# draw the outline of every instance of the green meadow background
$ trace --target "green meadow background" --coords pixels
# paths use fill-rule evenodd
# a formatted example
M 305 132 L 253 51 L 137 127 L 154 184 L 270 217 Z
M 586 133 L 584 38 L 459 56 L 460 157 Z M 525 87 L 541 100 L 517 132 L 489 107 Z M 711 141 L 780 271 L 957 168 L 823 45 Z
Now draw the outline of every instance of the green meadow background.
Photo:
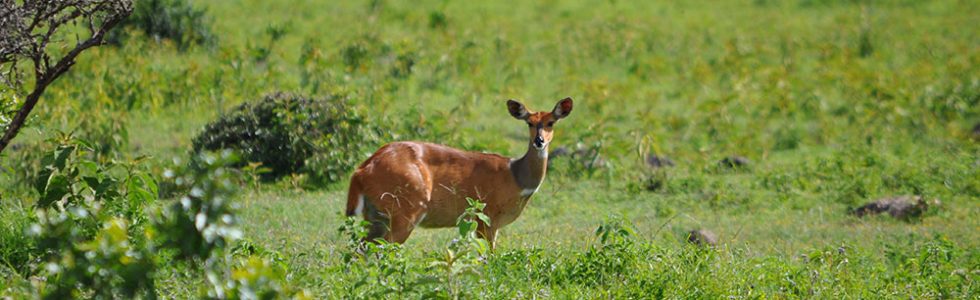
M 398 139 L 415 139 L 518 158 L 527 148 L 526 126 L 508 115 L 504 100 L 517 98 L 534 110 L 550 110 L 561 97 L 575 98 L 574 112 L 556 126 L 553 147 L 593 149 L 605 163 L 591 168 L 574 158 L 556 157 L 543 185 L 519 219 L 499 233 L 497 250 L 474 275 L 463 277 L 461 298 L 827 298 L 977 298 L 980 288 L 980 135 L 974 127 L 980 118 L 980 1 L 622 1 L 553 0 L 549 1 L 196 1 L 193 6 L 205 9 L 215 43 L 183 48 L 136 32 L 120 46 L 105 46 L 84 53 L 72 70 L 50 87 L 16 143 L 26 150 L 59 132 L 108 134 L 120 143 L 113 151 L 126 158 L 148 156 L 149 169 L 159 172 L 175 157 L 187 157 L 195 135 L 207 124 L 239 105 L 278 90 L 311 96 L 344 93 L 369 121 Z M 305 186 L 301 175 L 242 187 L 236 197 L 245 240 L 283 268 L 285 281 L 317 298 L 442 298 L 450 294 L 382 292 L 369 266 L 351 265 L 341 258 L 351 251 L 337 228 L 343 225 L 347 180 L 317 187 Z M 456 236 L 456 230 L 416 230 L 398 255 L 403 268 L 391 279 L 441 292 L 445 287 L 418 279 L 441 276 L 426 263 Z M 17 149 L 4 152 L 0 210 L 12 235 L 25 226 L 9 216 L 28 215 L 37 193 L 16 180 Z M 940 200 L 922 218 L 907 222 L 884 216 L 857 218 L 846 212 L 866 202 L 903 194 Z M 204 283 L 191 265 L 165 264 L 155 276 L 160 297 L 192 298 Z M 594 235 L 598 226 L 616 220 L 633 230 L 620 242 L 601 241 Z M 717 247 L 701 248 L 686 244 L 686 232 L 700 227 L 718 234 Z M 0 294 L 19 295 L 32 279 L 8 275 Z M 731 155 L 745 156 L 751 163 L 738 171 L 718 167 L 718 160 Z M 643 161 L 648 153 L 670 158 L 676 166 L 654 170 Z M 175 201 L 164 196 L 154 206 Z M 648 192 L 650 181 L 662 185 Z

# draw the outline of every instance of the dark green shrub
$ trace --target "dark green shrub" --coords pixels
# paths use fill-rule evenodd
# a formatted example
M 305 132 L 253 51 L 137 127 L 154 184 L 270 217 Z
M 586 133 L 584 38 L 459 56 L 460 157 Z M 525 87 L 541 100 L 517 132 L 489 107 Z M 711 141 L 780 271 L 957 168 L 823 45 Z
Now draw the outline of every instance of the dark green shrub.
M 192 5 L 191 0 L 136 0 L 134 4 L 134 9 L 131 16 L 123 20 L 122 24 L 108 34 L 107 40 L 114 44 L 121 44 L 126 37 L 127 30 L 141 31 L 147 36 L 156 40 L 167 39 L 172 40 L 179 49 L 185 49 L 191 45 L 206 45 L 214 43 L 215 37 L 211 31 L 209 22 L 204 9 L 196 8 Z
M 378 132 L 370 127 L 354 106 L 341 97 L 311 98 L 285 93 L 275 93 L 266 96 L 262 100 L 243 104 L 230 113 L 211 123 L 193 141 L 195 151 L 226 149 L 233 149 L 241 153 L 243 160 L 238 166 L 251 162 L 257 162 L 270 171 L 263 174 L 265 179 L 272 179 L 295 173 L 307 174 L 317 182 L 336 182 L 364 158 L 363 153 L 376 145 Z

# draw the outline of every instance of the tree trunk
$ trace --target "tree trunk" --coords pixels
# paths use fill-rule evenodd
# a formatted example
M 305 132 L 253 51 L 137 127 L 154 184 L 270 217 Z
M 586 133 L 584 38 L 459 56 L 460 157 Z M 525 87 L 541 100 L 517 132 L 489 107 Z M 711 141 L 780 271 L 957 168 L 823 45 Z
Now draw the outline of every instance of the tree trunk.
M 0 154 L 4 150 L 17 135 L 33 109 L 36 105 L 40 97 L 47 85 L 46 83 L 38 83 L 38 84 L 33 92 L 29 94 L 24 104 L 18 111 L 0 139 Z

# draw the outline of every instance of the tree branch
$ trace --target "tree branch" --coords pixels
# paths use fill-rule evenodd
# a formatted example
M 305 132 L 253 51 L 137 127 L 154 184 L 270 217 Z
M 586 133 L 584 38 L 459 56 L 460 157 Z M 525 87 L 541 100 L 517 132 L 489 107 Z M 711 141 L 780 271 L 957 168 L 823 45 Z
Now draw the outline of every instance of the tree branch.
M 9 11 L 11 15 L 4 22 L 10 28 L 5 28 L 1 40 L 0 64 L 11 63 L 10 74 L 16 74 L 17 70 L 13 67 L 19 58 L 29 58 L 34 64 L 35 81 L 33 89 L 0 138 L 0 153 L 4 150 L 16 136 L 39 101 L 46 88 L 75 64 L 75 59 L 84 51 L 102 43 L 107 32 L 128 16 L 132 9 L 131 0 L 86 0 L 66 1 L 62 0 L 34 1 L 27 1 L 18 9 L 12 0 L 0 0 L 3 11 Z M 50 58 L 46 51 L 49 43 L 59 27 L 80 17 L 85 18 L 91 33 L 90 37 L 79 43 L 52 66 Z M 18 20 L 23 16 L 16 13 L 33 13 L 30 23 L 25 25 Z M 106 14 L 97 30 L 94 25 L 100 11 Z M 20 44 L 28 41 L 33 45 L 26 47 Z M 66 9 L 74 9 L 70 13 L 62 14 Z M 13 26 L 24 26 L 18 29 Z M 36 29 L 42 32 L 35 34 Z

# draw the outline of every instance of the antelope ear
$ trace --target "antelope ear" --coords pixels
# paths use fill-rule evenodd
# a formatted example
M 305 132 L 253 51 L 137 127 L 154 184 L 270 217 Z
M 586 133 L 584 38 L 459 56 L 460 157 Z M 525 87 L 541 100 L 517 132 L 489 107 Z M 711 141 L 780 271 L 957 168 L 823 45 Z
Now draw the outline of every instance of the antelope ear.
M 553 117 L 557 120 L 557 119 L 561 119 L 567 117 L 573 109 L 573 101 L 570 97 L 566 97 L 558 102 L 554 108 L 552 112 Z
M 514 118 L 521 120 L 526 120 L 530 114 L 526 108 L 523 104 L 517 101 L 513 100 L 507 100 L 507 104 L 509 112 Z

